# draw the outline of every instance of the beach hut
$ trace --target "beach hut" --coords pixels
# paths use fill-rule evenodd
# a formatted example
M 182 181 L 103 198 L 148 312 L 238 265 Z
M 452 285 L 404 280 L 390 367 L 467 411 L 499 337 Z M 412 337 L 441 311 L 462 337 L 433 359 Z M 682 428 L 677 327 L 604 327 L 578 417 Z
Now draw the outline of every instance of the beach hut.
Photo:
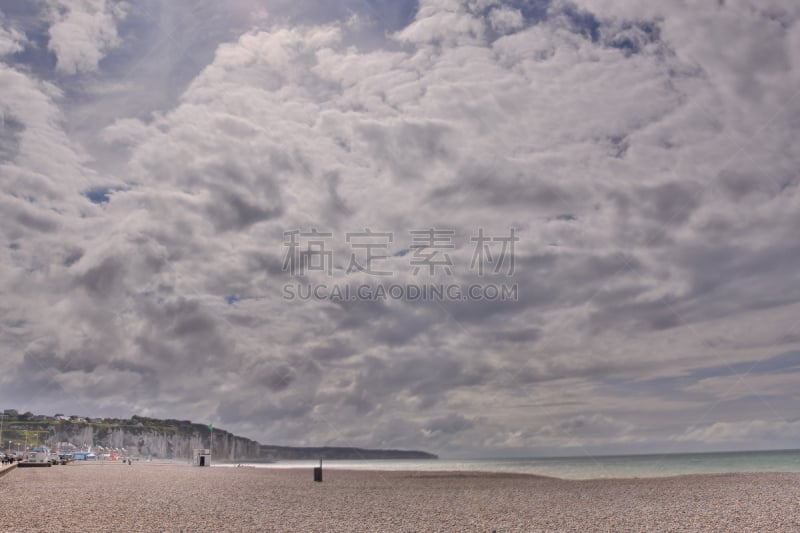
M 193 449 L 193 462 L 194 466 L 199 466 L 203 467 L 206 466 L 210 466 L 211 462 L 211 451 L 208 449 Z

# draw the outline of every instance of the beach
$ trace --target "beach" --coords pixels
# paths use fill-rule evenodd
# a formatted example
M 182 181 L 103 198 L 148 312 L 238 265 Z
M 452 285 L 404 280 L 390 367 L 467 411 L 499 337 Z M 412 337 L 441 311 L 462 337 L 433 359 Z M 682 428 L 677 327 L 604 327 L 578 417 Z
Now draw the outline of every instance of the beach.
M 132 464 L 81 464 L 16 470 L 1 478 L 0 528 L 9 531 L 471 531 L 800 531 L 800 474 L 722 474 L 682 476 L 667 478 L 570 481 L 527 475 L 478 473 L 349 471 L 326 469 L 323 483 L 313 483 L 310 470 L 233 467 L 198 468 L 185 465 Z

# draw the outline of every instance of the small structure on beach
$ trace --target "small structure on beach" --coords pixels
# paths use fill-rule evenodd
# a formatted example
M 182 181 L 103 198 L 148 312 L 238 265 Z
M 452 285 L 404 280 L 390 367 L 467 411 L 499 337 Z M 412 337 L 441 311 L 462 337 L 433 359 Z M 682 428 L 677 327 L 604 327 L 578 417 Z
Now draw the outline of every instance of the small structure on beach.
M 206 466 L 210 466 L 211 462 L 211 453 L 210 449 L 193 449 L 193 465 L 202 467 Z
M 320 458 L 320 462 L 319 467 L 314 467 L 314 481 L 317 482 L 322 482 L 322 458 Z

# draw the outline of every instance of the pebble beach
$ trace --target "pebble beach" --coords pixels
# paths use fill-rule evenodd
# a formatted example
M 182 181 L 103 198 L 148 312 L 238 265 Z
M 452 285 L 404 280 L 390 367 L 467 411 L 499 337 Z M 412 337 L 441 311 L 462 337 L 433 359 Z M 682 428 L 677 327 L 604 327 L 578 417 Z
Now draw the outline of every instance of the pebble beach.
M 351 471 L 325 470 L 323 483 L 314 483 L 311 470 L 234 467 L 195 468 L 187 465 L 142 463 L 127 465 L 117 463 L 73 464 L 48 468 L 15 469 L 1 478 L 0 529 L 7 531 L 498 531 L 800 531 L 800 474 L 767 473 L 677 476 L 672 478 L 571 481 L 527 475 L 476 473 Z

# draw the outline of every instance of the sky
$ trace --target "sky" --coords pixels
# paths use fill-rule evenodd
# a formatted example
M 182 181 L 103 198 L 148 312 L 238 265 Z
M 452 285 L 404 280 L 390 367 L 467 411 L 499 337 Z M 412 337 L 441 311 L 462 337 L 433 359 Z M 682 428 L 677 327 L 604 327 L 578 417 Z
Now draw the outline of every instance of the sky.
M 192 419 L 270 444 L 422 449 L 447 457 L 494 457 L 800 448 L 800 192 L 800 4 L 791 0 L 639 1 L 629 0 L 177 0 L 0 0 L 0 407 L 45 414 Z

